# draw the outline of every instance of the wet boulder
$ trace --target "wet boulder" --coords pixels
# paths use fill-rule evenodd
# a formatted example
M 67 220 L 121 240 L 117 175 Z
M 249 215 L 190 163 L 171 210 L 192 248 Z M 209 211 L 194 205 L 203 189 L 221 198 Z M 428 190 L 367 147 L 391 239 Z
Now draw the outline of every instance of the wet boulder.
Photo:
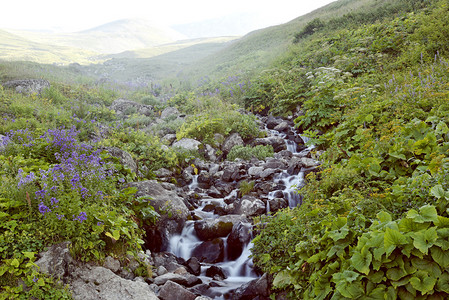
M 133 182 L 128 184 L 127 187 L 136 187 L 138 190 L 135 197 L 148 196 L 148 201 L 160 215 L 160 217 L 155 226 L 145 227 L 146 233 L 146 242 L 145 246 L 152 251 L 162 251 L 167 248 L 169 239 L 172 234 L 181 232 L 187 218 L 190 214 L 188 209 L 183 199 L 178 196 L 173 185 L 160 183 L 154 180 L 145 180 L 147 181 Z
M 271 137 L 261 138 L 256 138 L 252 143 L 253 146 L 262 145 L 267 146 L 265 145 L 270 145 L 274 148 L 274 152 L 279 152 L 287 149 L 287 147 L 284 139 L 278 136 L 269 136 Z
M 227 239 L 227 249 L 228 259 L 233 260 L 237 259 L 242 253 L 244 248 L 250 241 L 252 237 L 251 230 L 252 232 L 252 227 L 250 223 L 244 222 L 239 222 L 234 225 L 230 234 Z
M 186 261 L 185 265 L 190 273 L 194 275 L 199 276 L 201 273 L 201 265 L 199 261 L 196 257 L 191 257 L 190 259 Z
M 238 201 L 234 203 L 235 207 L 234 212 L 236 214 L 242 215 L 242 214 L 248 217 L 252 217 L 261 215 L 265 213 L 266 211 L 266 207 L 264 202 L 257 198 L 252 196 L 246 195 L 245 195 Z
M 189 291 L 179 284 L 171 281 L 167 281 L 161 288 L 159 292 L 159 295 L 160 299 L 165 300 L 181 299 L 186 300 L 194 300 L 196 297 L 196 295 Z
M 227 278 L 227 277 L 223 269 L 217 266 L 210 266 L 206 271 L 206 276 L 215 279 L 213 280 L 221 281 Z
M 224 242 L 222 238 L 217 238 L 210 241 L 206 241 L 197 246 L 192 252 L 192 256 L 196 257 L 199 261 L 209 263 L 213 263 L 222 262 L 224 258 Z
M 268 204 L 270 209 L 270 212 L 275 212 L 281 209 L 289 207 L 288 206 L 288 201 L 284 198 L 283 197 L 283 192 L 281 191 L 277 191 L 281 193 L 280 195 L 279 194 L 275 194 L 275 198 L 271 199 L 268 200 Z M 279 196 L 282 196 L 280 197 L 276 197 Z
M 245 221 L 246 219 L 240 215 L 225 215 L 219 217 L 215 219 L 207 219 L 196 221 L 194 226 L 197 236 L 202 240 L 209 240 L 214 239 L 220 237 L 225 237 L 231 232 L 234 225 L 235 224 L 242 221 Z
M 231 291 L 231 295 L 226 295 L 225 299 L 240 300 L 252 300 L 257 298 L 262 299 L 266 299 L 269 295 L 269 288 L 270 284 L 268 275 L 264 274 L 262 277 L 253 280 L 241 286 L 232 292 Z
M 273 129 L 277 126 L 279 125 L 284 121 L 281 119 L 279 119 L 272 116 L 269 116 L 266 120 L 266 127 L 269 129 Z

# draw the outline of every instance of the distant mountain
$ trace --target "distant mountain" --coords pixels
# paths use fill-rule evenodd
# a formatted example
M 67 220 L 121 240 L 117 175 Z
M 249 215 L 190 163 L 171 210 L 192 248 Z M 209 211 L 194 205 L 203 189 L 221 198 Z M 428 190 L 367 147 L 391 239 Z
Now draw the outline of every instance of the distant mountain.
M 124 19 L 102 25 L 88 30 L 72 33 L 44 33 L 25 31 L 14 31 L 15 34 L 19 35 L 35 42 L 71 47 L 75 47 L 104 54 L 118 53 L 129 50 L 147 48 L 176 41 L 182 39 L 186 39 L 186 37 L 172 29 L 154 24 L 146 20 L 138 19 Z
M 77 48 L 73 48 L 40 43 L 29 40 L 23 37 L 4 30 L 0 30 L 0 59 L 7 60 L 13 60 L 30 61 L 42 63 L 55 63 L 66 64 L 74 62 L 85 63 L 89 63 L 98 62 L 95 53 Z
M 254 13 L 240 13 L 238 14 L 233 14 L 222 17 L 192 23 L 175 25 L 171 26 L 171 28 L 184 35 L 190 38 L 219 37 L 220 36 L 242 36 L 254 30 L 266 27 L 267 22 L 260 14 Z

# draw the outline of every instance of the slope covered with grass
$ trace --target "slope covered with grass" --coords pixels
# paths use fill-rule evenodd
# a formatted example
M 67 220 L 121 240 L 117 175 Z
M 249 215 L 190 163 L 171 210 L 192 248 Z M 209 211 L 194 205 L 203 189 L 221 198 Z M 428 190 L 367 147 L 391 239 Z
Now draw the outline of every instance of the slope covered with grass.
M 256 109 L 264 105 L 279 113 L 291 114 L 298 109 L 302 111 L 295 121 L 300 129 L 312 138 L 322 162 L 321 172 L 307 176 L 308 185 L 299 192 L 304 196 L 304 205 L 292 210 L 286 210 L 260 221 L 261 234 L 256 238 L 253 250 L 255 263 L 265 271 L 274 274 L 274 286 L 294 298 L 310 299 L 444 299 L 448 297 L 447 246 L 449 185 L 449 131 L 448 127 L 449 73 L 448 23 L 449 7 L 447 1 L 434 1 L 424 8 L 393 19 L 348 29 L 334 29 L 330 20 L 319 30 L 303 37 L 280 59 L 272 70 L 261 75 L 246 98 L 246 106 Z

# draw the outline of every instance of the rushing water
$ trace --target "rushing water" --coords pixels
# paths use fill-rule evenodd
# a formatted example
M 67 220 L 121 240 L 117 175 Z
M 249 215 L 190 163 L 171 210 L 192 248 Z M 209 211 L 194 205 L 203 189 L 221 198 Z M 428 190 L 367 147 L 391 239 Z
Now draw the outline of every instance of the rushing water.
M 212 292 L 218 295 L 214 299 L 224 299 L 224 294 L 258 277 L 253 270 L 253 266 L 252 259 L 249 257 L 251 253 L 252 242 L 248 243 L 244 248 L 242 254 L 235 260 L 228 260 L 226 256 L 227 254 L 227 238 L 223 238 L 225 245 L 225 258 L 223 262 L 214 264 L 223 270 L 228 277 L 219 283 L 218 286 L 211 288 Z M 170 239 L 169 250 L 173 254 L 186 260 L 191 258 L 193 250 L 202 242 L 196 235 L 194 227 L 194 221 L 187 221 L 185 227 L 180 235 L 175 235 Z M 302 199 L 296 190 L 304 185 L 304 171 L 297 174 L 291 175 L 284 171 L 275 176 L 273 180 L 281 186 L 285 187 L 282 192 L 290 207 L 294 207 L 301 204 Z M 227 198 L 236 197 L 238 189 L 234 191 L 224 199 L 219 199 L 211 198 L 204 194 L 198 194 L 202 198 L 198 207 L 195 211 L 196 215 L 203 219 L 214 219 L 220 217 L 212 212 L 207 212 L 203 210 L 205 206 L 209 204 L 224 205 Z M 313 148 L 311 147 L 298 152 L 296 143 L 286 139 L 286 135 L 276 131 L 270 130 L 273 135 L 281 136 L 286 142 L 287 149 L 294 155 L 299 156 L 305 156 Z M 202 272 L 200 277 L 204 283 L 212 282 L 212 278 L 206 277 L 204 272 L 210 265 L 202 263 Z M 192 181 L 188 188 L 193 192 L 198 186 L 198 176 L 194 175 Z M 275 191 L 269 193 L 268 198 L 273 200 Z M 269 201 L 267 201 L 267 212 L 270 211 Z M 302 137 L 305 143 L 307 139 Z

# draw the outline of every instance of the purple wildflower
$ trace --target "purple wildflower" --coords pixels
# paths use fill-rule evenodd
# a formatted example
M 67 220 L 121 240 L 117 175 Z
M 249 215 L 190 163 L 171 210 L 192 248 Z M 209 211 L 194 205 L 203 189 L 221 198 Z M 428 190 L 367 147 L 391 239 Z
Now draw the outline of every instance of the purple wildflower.
M 45 206 L 43 202 L 41 202 L 38 207 L 39 211 L 42 215 L 44 215 L 48 212 L 51 212 L 50 208 L 46 206 Z
M 87 220 L 87 216 L 86 212 L 80 212 L 80 213 L 77 217 L 73 216 L 73 220 L 77 220 L 81 223 L 86 220 Z

